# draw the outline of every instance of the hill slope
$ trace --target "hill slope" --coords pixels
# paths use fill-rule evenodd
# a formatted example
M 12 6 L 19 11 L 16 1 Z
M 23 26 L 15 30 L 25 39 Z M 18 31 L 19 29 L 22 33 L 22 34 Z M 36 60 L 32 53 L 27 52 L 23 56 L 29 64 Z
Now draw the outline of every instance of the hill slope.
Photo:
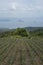
M 7 28 L 0 28 L 0 33 L 2 33 L 10 30 Z
M 37 65 L 35 64 L 39 65 L 43 65 L 43 39 L 41 38 L 35 38 L 31 39 L 25 38 L 18 38 L 12 37 L 9 37 L 5 38 L 0 38 L 0 65 Z

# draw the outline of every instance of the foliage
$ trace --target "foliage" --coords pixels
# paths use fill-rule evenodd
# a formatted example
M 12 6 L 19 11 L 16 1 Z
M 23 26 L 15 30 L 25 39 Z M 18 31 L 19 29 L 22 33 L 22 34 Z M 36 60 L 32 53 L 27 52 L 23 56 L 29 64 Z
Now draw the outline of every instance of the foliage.
M 15 32 L 15 35 L 19 35 L 23 37 L 26 36 L 27 37 L 28 36 L 27 31 L 23 28 L 17 28 Z
M 37 37 L 35 36 L 43 37 L 43 29 L 40 29 L 29 31 L 23 28 L 18 28 L 16 29 L 14 31 L 14 29 L 1 33 L 0 34 L 0 38 L 11 36 L 15 36 L 20 37 L 18 36 L 23 37 L 28 37 L 30 39 L 32 39 L 30 38 L 34 36 Z
M 30 31 L 30 35 L 33 36 L 39 36 L 43 37 L 43 29 L 37 29 L 39 30 Z

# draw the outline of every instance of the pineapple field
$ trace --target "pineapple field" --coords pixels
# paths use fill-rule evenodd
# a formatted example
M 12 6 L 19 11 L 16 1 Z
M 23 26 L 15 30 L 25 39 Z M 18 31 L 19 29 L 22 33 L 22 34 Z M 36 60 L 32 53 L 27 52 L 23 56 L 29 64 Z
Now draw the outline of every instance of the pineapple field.
M 0 65 L 43 65 L 43 38 L 33 38 L 29 39 L 28 37 L 23 37 L 19 38 L 11 37 L 7 37 L 5 38 L 0 38 Z

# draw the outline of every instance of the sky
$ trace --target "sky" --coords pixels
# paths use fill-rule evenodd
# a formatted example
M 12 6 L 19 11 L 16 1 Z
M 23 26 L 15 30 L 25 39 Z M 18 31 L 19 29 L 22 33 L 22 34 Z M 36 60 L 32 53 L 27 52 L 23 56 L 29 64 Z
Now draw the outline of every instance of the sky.
M 11 28 L 21 27 L 30 26 L 43 26 L 43 0 L 0 0 L 0 29 L 1 27 L 4 28 L 2 27 Z M 16 19 L 18 20 L 15 20 Z M 20 20 L 19 21 L 19 19 L 20 19 Z M 23 21 L 22 22 L 22 20 L 23 20 Z

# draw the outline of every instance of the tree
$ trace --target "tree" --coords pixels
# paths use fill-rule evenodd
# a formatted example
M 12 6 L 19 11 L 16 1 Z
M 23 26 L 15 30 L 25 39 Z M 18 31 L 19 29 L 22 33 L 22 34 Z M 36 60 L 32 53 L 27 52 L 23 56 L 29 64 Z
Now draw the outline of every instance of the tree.
M 17 28 L 15 31 L 15 35 L 19 35 L 23 37 L 26 36 L 27 37 L 28 36 L 27 31 L 23 28 Z

